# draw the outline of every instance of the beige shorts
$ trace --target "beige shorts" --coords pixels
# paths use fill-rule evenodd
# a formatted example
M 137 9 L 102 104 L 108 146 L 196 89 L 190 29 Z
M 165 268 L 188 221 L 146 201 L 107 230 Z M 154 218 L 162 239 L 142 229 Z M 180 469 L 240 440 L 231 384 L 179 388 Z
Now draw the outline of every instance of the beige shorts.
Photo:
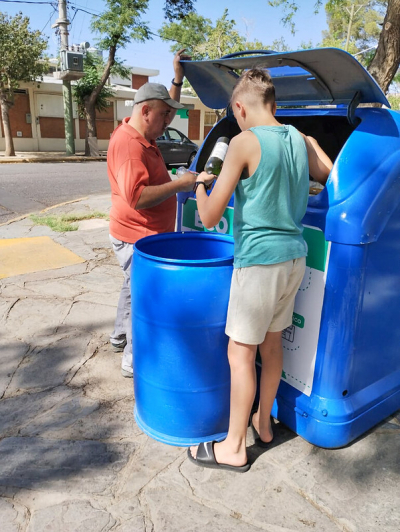
M 305 272 L 305 257 L 271 265 L 258 265 L 242 268 L 234 269 L 232 276 L 229 305 L 225 332 L 233 341 L 251 345 L 258 345 L 263 342 L 268 331 L 273 332 L 281 331 L 291 325 L 295 298 Z

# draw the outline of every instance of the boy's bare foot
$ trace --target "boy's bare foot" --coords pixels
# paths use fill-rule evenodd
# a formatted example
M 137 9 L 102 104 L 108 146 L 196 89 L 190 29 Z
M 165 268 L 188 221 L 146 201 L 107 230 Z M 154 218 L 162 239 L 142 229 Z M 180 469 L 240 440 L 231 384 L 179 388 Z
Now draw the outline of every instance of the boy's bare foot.
M 262 443 L 270 443 L 273 439 L 273 434 L 271 422 L 271 418 L 269 416 L 266 424 L 261 425 L 258 413 L 255 413 L 252 417 L 251 422 L 256 432 L 257 432 Z

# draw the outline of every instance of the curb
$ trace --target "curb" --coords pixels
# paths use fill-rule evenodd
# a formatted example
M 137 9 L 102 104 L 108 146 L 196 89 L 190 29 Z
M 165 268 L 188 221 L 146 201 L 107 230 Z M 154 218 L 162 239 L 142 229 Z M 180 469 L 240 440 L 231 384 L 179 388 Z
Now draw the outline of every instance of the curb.
M 93 157 L 77 156 L 73 157 L 69 156 L 63 157 L 49 157 L 27 158 L 10 158 L 0 159 L 0 164 L 32 163 L 55 162 L 83 162 L 102 161 L 106 162 L 107 160 L 106 156 Z
M 48 207 L 39 211 L 39 213 L 44 213 L 52 209 L 66 205 L 82 201 L 88 199 L 88 196 L 87 196 L 73 200 L 66 201 L 59 204 Z M 37 211 L 33 211 L 35 212 L 28 213 L 8 221 L 0 224 L 0 228 L 1 227 L 12 224 L 12 223 L 17 222 L 29 217 L 30 216 L 37 213 Z

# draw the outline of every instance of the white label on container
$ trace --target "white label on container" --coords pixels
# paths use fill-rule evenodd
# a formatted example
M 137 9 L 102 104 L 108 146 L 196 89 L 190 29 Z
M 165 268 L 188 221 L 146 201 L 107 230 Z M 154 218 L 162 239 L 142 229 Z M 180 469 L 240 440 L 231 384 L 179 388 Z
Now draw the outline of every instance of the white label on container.
M 228 147 L 228 144 L 227 144 L 223 142 L 218 142 L 213 149 L 210 157 L 217 157 L 223 161 L 226 155 Z
M 292 321 L 292 325 L 283 331 L 283 350 L 284 354 L 282 379 L 292 386 L 309 397 L 312 391 L 315 367 L 325 290 L 325 283 L 329 262 L 330 243 L 325 241 L 324 233 L 318 228 L 305 226 L 303 234 L 308 246 L 307 266 L 305 274 L 296 296 Z

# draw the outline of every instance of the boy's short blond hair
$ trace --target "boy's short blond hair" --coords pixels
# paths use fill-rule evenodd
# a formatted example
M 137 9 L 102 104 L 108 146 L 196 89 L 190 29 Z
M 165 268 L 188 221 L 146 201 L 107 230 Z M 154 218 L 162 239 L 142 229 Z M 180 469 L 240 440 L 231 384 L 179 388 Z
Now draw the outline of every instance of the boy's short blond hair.
M 265 104 L 275 104 L 275 88 L 268 70 L 260 68 L 254 68 L 249 70 L 244 71 L 237 81 L 234 87 L 231 98 L 231 104 L 233 104 L 235 99 L 236 101 L 240 95 L 245 94 L 251 97 L 253 97 Z

